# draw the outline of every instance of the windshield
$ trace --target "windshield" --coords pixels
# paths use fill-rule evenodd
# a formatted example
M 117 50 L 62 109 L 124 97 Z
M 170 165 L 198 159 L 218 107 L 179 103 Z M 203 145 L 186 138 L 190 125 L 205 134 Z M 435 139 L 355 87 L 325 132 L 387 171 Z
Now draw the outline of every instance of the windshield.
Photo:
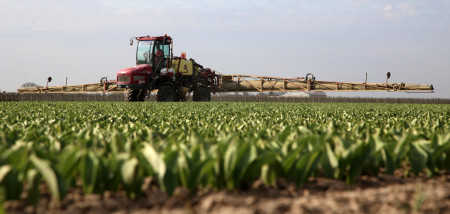
M 137 49 L 136 58 L 136 63 L 137 65 L 142 64 L 150 64 L 150 59 L 152 51 L 153 41 L 139 41 Z

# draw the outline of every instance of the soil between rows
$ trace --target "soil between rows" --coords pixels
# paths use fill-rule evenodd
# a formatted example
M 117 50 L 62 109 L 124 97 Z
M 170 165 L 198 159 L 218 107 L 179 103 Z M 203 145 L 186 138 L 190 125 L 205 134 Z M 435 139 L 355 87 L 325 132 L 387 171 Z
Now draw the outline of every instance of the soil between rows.
M 8 201 L 3 204 L 7 213 L 147 213 L 230 213 L 234 214 L 247 213 L 360 213 L 450 213 L 450 173 L 444 172 L 430 178 L 424 176 L 412 178 L 402 178 L 398 176 L 382 175 L 377 177 L 371 176 L 363 176 L 353 185 L 347 185 L 342 181 L 333 179 L 319 178 L 313 179 L 306 183 L 300 188 L 296 188 L 294 184 L 285 182 L 281 180 L 277 181 L 276 187 L 267 187 L 258 180 L 246 189 L 233 191 L 222 191 L 202 190 L 194 194 L 183 188 L 178 188 L 170 198 L 165 193 L 161 192 L 152 178 L 148 178 L 143 186 L 144 196 L 135 200 L 128 199 L 123 191 L 113 193 L 109 191 L 102 195 L 83 194 L 80 188 L 71 190 L 64 200 L 59 203 L 52 201 L 48 193 L 43 194 L 39 203 L 35 206 L 26 205 L 25 198 L 20 201 Z

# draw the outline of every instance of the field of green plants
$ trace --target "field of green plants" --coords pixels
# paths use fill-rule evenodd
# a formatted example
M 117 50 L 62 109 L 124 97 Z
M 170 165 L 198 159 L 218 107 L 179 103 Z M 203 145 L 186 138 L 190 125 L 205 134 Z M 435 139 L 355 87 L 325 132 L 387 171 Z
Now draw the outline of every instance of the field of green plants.
M 386 104 L 291 103 L 290 103 L 131 103 L 5 102 L 0 104 L 0 190 L 4 200 L 20 199 L 25 191 L 30 204 L 39 200 L 42 183 L 47 186 L 54 199 L 62 199 L 70 189 L 81 188 L 85 194 L 124 190 L 130 198 L 139 198 L 142 194 L 141 189 L 144 178 L 153 177 L 163 191 L 171 194 L 176 187 L 183 186 L 194 192 L 202 188 L 215 189 L 241 189 L 259 179 L 268 186 L 273 185 L 278 178 L 293 182 L 299 187 L 311 177 L 325 177 L 339 179 L 352 183 L 363 175 L 391 174 L 398 168 L 405 169 L 405 176 L 421 175 L 430 177 L 435 173 L 450 170 L 450 105 Z

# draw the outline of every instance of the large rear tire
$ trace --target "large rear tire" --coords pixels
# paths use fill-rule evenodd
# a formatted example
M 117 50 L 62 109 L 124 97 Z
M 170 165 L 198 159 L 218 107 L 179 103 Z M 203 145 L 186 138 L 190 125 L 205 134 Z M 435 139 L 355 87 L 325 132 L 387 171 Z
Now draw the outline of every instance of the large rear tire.
M 157 96 L 157 102 L 174 102 L 179 101 L 177 94 L 177 93 L 174 87 L 168 84 L 163 84 L 165 85 L 161 85 L 158 89 Z
M 194 89 L 193 97 L 193 101 L 196 102 L 209 102 L 211 99 L 211 93 L 209 88 L 202 86 L 201 86 Z
M 127 89 L 125 99 L 126 102 L 133 102 L 140 101 L 144 101 L 146 94 L 146 90 L 144 89 Z

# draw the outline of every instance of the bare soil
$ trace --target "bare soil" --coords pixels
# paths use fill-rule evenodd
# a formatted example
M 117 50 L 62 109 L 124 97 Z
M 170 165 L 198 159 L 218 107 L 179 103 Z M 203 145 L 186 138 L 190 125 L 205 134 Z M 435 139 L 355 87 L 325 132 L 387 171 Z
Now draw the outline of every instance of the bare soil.
M 108 192 L 102 195 L 83 195 L 80 189 L 72 190 L 63 201 L 58 203 L 51 200 L 48 193 L 44 194 L 38 205 L 34 206 L 26 205 L 25 200 L 19 201 L 8 201 L 4 203 L 4 207 L 8 213 L 118 213 L 230 213 L 234 214 L 247 213 L 343 213 L 450 213 L 450 173 L 442 173 L 430 178 L 424 176 L 412 178 L 402 178 L 398 176 L 382 175 L 377 177 L 369 176 L 362 176 L 355 185 L 346 185 L 343 181 L 323 178 L 312 179 L 300 188 L 296 188 L 294 184 L 285 182 L 281 180 L 277 181 L 276 187 L 267 187 L 258 180 L 246 189 L 237 191 L 222 191 L 202 190 L 194 194 L 182 188 L 177 189 L 173 196 L 169 197 L 159 189 L 153 180 L 149 177 L 143 186 L 144 192 L 142 197 L 135 200 L 128 199 L 123 191 L 114 193 Z

